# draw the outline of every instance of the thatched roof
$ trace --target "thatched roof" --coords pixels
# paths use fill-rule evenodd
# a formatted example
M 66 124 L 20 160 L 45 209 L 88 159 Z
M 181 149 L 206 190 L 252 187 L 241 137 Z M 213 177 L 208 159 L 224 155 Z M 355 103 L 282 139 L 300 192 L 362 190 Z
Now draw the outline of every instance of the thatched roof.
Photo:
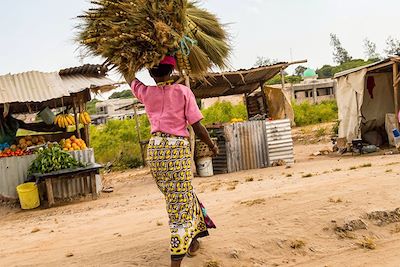
M 215 73 L 209 73 L 205 75 L 205 81 L 202 77 L 191 82 L 191 88 L 197 99 L 198 98 L 207 98 L 243 94 L 250 94 L 276 75 L 283 69 L 286 69 L 289 65 L 288 63 L 284 62 L 268 66 L 259 67 L 245 70 L 241 70 L 229 72 Z

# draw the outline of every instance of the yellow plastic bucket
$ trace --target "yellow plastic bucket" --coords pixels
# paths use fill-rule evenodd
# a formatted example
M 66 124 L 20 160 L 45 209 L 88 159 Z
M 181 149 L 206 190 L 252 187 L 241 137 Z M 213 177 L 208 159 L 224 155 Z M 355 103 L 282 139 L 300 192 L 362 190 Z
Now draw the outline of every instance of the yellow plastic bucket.
M 22 209 L 32 209 L 36 208 L 40 205 L 40 201 L 39 196 L 37 185 L 33 182 L 29 182 L 31 183 L 25 183 L 17 186 L 16 189 L 19 197 L 20 203 Z

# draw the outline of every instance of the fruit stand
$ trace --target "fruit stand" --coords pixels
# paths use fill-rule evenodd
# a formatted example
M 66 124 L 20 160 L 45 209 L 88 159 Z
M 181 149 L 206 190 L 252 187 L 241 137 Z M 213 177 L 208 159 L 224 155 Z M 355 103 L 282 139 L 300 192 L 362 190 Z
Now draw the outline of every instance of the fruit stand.
M 115 88 L 116 83 L 106 77 L 108 71 L 100 65 L 86 65 L 79 67 L 67 69 L 52 73 L 45 73 L 34 71 L 11 75 L 11 74 L 0 76 L 0 111 L 1 121 L 0 136 L 12 132 L 7 121 L 17 121 L 19 130 L 17 137 L 11 135 L 9 143 L 0 144 L 0 198 L 7 199 L 17 199 L 16 186 L 28 180 L 28 170 L 37 158 L 36 152 L 45 149 L 56 147 L 63 153 L 86 166 L 95 164 L 94 151 L 90 148 L 89 135 L 90 116 L 86 111 L 86 104 L 91 98 L 91 92 L 103 92 Z M 55 198 L 70 199 L 87 193 L 87 186 L 91 183 L 90 175 L 85 174 L 81 176 L 74 174 L 72 178 L 52 181 L 53 194 Z M 97 194 L 102 188 L 100 175 L 96 175 L 94 182 Z M 58 161 L 50 164 L 58 165 Z

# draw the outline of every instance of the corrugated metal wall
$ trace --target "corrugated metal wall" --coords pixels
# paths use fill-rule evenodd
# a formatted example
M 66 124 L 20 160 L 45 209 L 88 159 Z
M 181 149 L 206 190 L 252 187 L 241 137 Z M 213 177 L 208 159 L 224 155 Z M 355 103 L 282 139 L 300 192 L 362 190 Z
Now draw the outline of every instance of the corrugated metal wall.
M 226 140 L 228 172 L 234 172 L 252 169 L 263 168 L 268 166 L 267 159 L 268 161 L 267 152 L 267 142 L 265 121 L 248 121 L 250 122 L 237 123 L 227 126 L 224 129 Z
M 17 197 L 16 186 L 24 182 L 27 177 L 27 171 L 30 165 L 35 158 L 35 155 L 28 155 L 30 156 L 4 158 L 0 159 L 0 196 L 5 198 L 16 199 Z M 84 192 L 84 185 L 85 181 L 88 182 L 88 177 L 83 177 L 69 180 L 55 181 L 54 180 L 53 187 L 54 198 L 71 198 L 79 195 Z M 85 163 L 95 163 L 93 149 L 86 149 L 88 150 L 70 152 L 75 159 Z M 96 175 L 96 186 L 98 193 L 102 188 L 101 179 L 100 175 Z
M 27 171 L 30 165 L 35 158 L 35 155 L 31 155 L 27 156 L 17 157 L 0 158 L 0 196 L 5 198 L 16 199 L 17 197 L 16 186 L 24 182 L 27 176 Z
M 293 164 L 294 162 L 293 142 L 291 130 L 291 124 L 289 118 L 284 120 L 267 121 L 266 124 L 267 145 L 268 157 L 268 166 L 272 166 L 274 162 L 282 160 L 289 164 Z

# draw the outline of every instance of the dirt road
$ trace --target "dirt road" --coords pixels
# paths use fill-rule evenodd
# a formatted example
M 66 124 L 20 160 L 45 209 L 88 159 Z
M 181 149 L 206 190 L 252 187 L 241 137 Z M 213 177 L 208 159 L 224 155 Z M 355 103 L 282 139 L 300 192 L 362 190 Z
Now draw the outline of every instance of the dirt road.
M 400 216 L 392 216 L 390 221 L 367 218 L 366 214 L 374 211 L 393 210 L 400 206 L 399 176 L 400 172 L 400 155 L 349 157 L 326 156 L 310 157 L 311 153 L 317 151 L 321 145 L 296 146 L 296 163 L 292 168 L 278 167 L 195 179 L 195 188 L 218 227 L 208 238 L 203 239 L 200 255 L 195 258 L 185 260 L 183 266 L 326 266 L 400 266 L 400 226 L 395 223 Z M 38 210 L 23 212 L 16 209 L 0 208 L 1 223 L 0 228 L 0 266 L 168 266 L 169 258 L 168 249 L 169 233 L 163 199 L 146 170 L 114 174 L 107 177 L 107 181 L 114 186 L 114 193 L 104 194 L 96 201 L 82 201 L 46 210 Z M 360 222 L 362 227 L 354 227 L 353 222 Z

